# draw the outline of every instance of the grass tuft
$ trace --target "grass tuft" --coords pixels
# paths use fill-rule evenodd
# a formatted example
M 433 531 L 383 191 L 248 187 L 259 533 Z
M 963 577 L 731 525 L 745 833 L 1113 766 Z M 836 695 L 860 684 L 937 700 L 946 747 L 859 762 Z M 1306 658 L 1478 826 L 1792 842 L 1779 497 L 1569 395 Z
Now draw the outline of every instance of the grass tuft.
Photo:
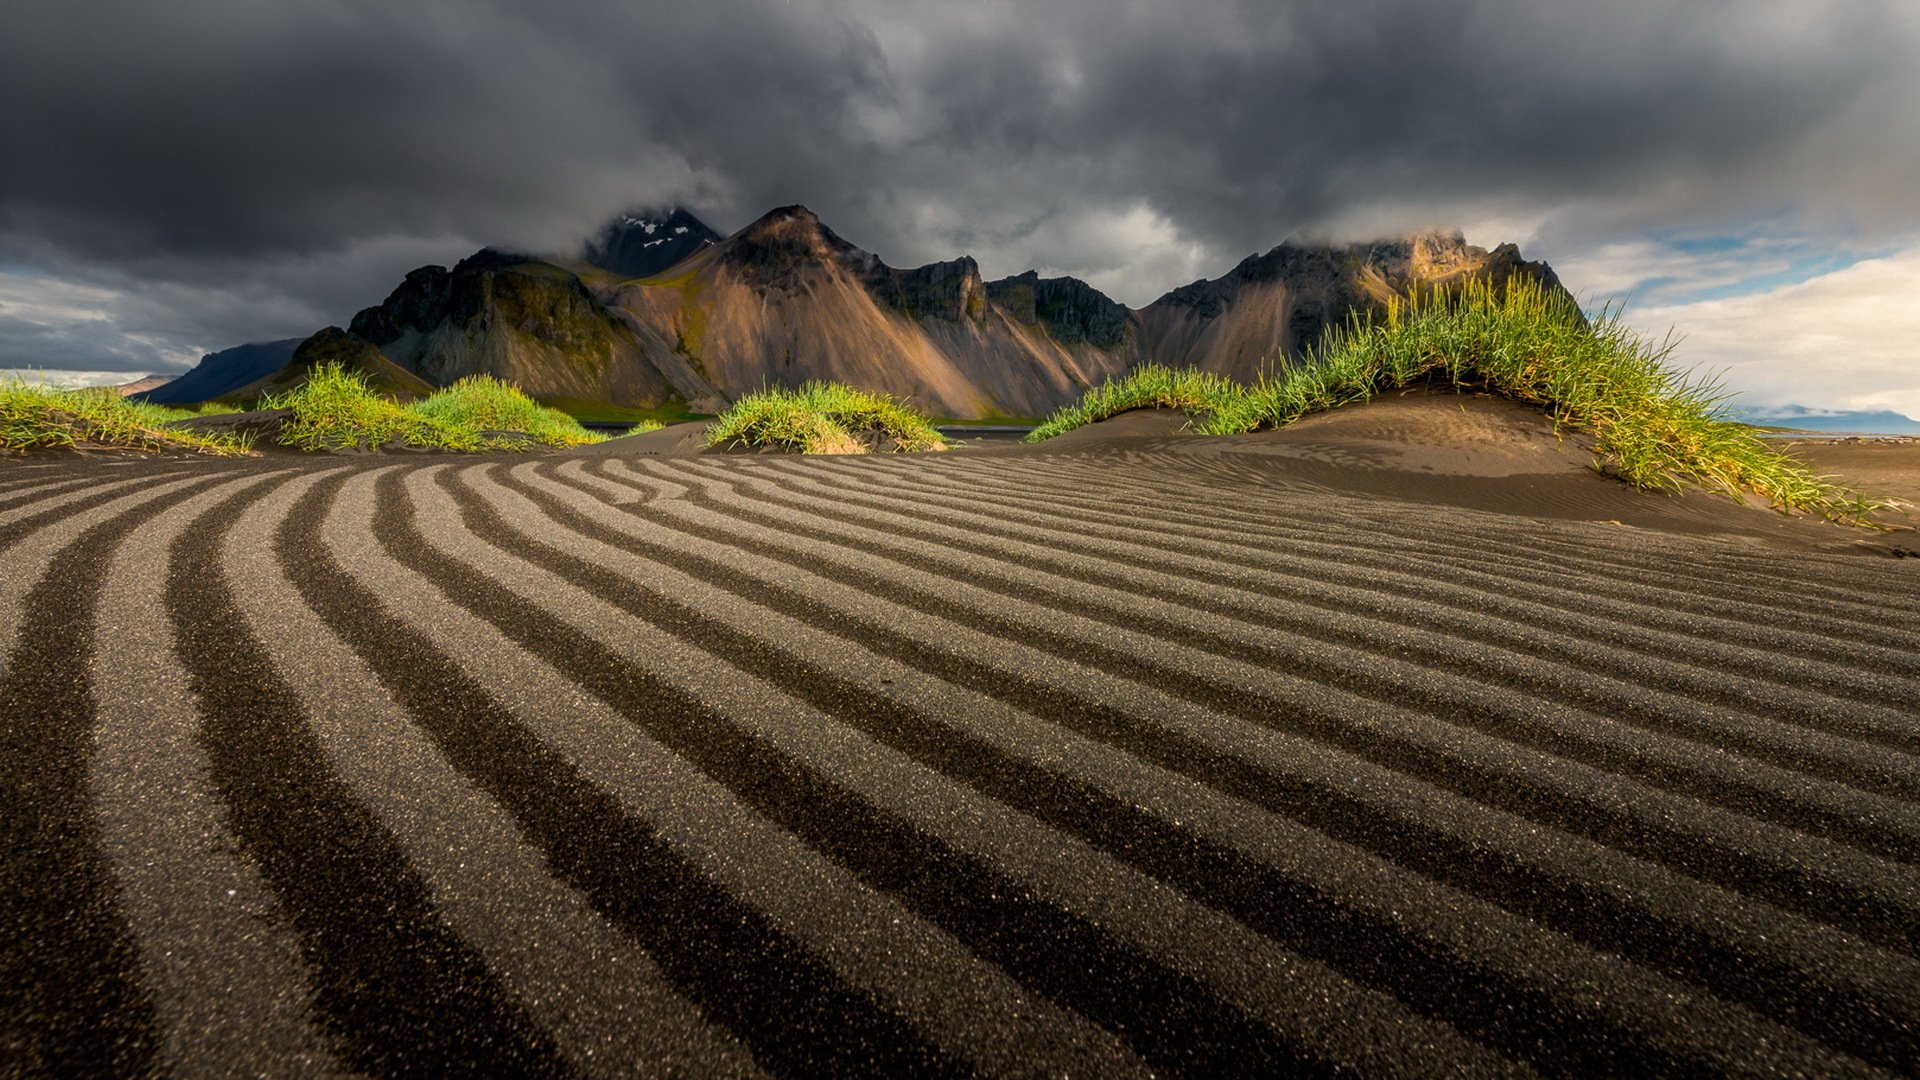
M 925 416 L 887 397 L 836 384 L 815 381 L 795 389 L 769 388 L 742 397 L 716 419 L 707 432 L 707 446 L 771 447 L 806 454 L 861 454 L 876 447 L 896 451 L 938 451 L 947 449 L 947 441 Z
M 530 450 L 537 446 L 568 447 L 603 440 L 562 413 L 538 405 L 511 384 L 484 375 L 466 378 L 422 401 L 406 406 L 369 388 L 365 376 L 330 362 L 314 369 L 300 387 L 262 400 L 261 409 L 291 409 L 293 414 L 277 436 L 280 443 L 306 450 L 372 449 L 392 445 L 470 452 Z
M 1177 369 L 1149 363 L 1136 368 L 1118 381 L 1110 380 L 1087 391 L 1080 401 L 1050 415 L 1026 437 L 1034 443 L 1129 410 L 1144 408 L 1174 408 L 1184 410 L 1191 420 L 1200 421 L 1236 406 L 1245 389 L 1228 377 L 1187 368 Z
M 1833 485 L 1800 462 L 1767 446 L 1724 410 L 1724 395 L 1713 382 L 1695 380 L 1671 367 L 1672 340 L 1654 344 L 1629 329 L 1611 306 L 1589 319 L 1569 296 L 1524 278 L 1512 278 L 1502 290 L 1485 283 L 1393 301 L 1380 319 L 1356 318 L 1326 337 L 1302 362 L 1250 388 L 1194 371 L 1142 368 L 1135 376 L 1091 390 L 1079 404 L 1062 409 L 1028 437 L 1035 442 L 1128 408 L 1159 404 L 1186 409 L 1202 434 L 1233 434 L 1286 425 L 1312 413 L 1368 400 L 1377 393 L 1424 380 L 1489 391 L 1542 407 L 1560 425 L 1593 433 L 1598 467 L 1641 489 L 1678 493 L 1691 483 L 1737 498 L 1753 491 L 1778 509 L 1807 511 L 1841 523 L 1866 524 L 1881 505 Z
M 45 448 L 120 449 L 152 452 L 173 450 L 220 456 L 243 456 L 250 453 L 251 438 L 243 435 L 184 432 L 166 427 L 169 422 L 203 414 L 197 411 L 172 408 L 128 399 L 112 387 L 67 389 L 30 384 L 18 378 L 0 379 L 0 453 L 16 453 Z
M 458 427 L 438 419 L 414 416 L 398 402 L 369 388 L 365 375 L 347 369 L 335 361 L 316 366 L 302 384 L 287 392 L 265 396 L 258 405 L 261 409 L 291 409 L 292 415 L 278 432 L 279 443 L 308 451 L 369 450 L 390 444 L 471 452 L 489 449 L 474 429 Z
M 406 409 L 410 415 L 480 432 L 496 431 L 525 433 L 538 443 L 549 447 L 566 448 L 601 441 L 604 437 L 589 431 L 564 412 L 537 404 L 512 384 L 488 375 L 468 376 Z

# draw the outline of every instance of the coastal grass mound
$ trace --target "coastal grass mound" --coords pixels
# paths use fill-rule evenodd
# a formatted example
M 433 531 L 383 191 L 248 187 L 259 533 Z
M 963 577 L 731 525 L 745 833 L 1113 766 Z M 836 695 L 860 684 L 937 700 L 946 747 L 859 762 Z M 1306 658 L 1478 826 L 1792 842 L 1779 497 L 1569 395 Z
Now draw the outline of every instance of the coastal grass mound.
M 885 396 L 859 390 L 840 384 L 814 381 L 795 388 L 769 388 L 741 397 L 712 423 L 705 438 L 707 446 L 770 449 L 803 454 L 860 454 L 879 450 L 887 452 L 941 451 L 948 443 L 927 417 Z
M 31 384 L 17 378 L 0 380 L 0 453 L 21 453 L 33 450 L 61 449 L 157 452 L 186 452 L 219 456 L 244 456 L 250 452 L 251 438 L 245 435 L 180 431 L 166 426 L 178 420 L 207 414 L 202 410 L 175 409 L 126 398 L 112 387 L 72 389 Z
M 490 431 L 523 433 L 542 446 L 565 448 L 601 441 L 604 437 L 589 430 L 562 411 L 536 403 L 513 384 L 488 375 L 476 375 L 462 379 L 407 409 L 414 416 L 438 420 L 450 425 L 485 432 Z M 651 430 L 660 424 L 645 427 L 644 422 L 635 428 Z
M 1301 363 L 1249 387 L 1206 373 L 1146 367 L 1088 392 L 1079 403 L 1061 410 L 1027 437 L 1036 442 L 1128 409 L 1158 406 L 1185 409 L 1195 430 L 1205 434 L 1236 434 L 1290 424 L 1310 414 L 1366 401 L 1380 392 L 1423 383 L 1487 391 L 1538 406 L 1560 427 L 1593 435 L 1597 467 L 1638 488 L 1678 493 L 1691 483 L 1738 498 L 1751 491 L 1781 510 L 1803 510 L 1843 523 L 1867 524 L 1879 505 L 1836 486 L 1800 462 L 1765 445 L 1750 428 L 1727 415 L 1720 390 L 1671 366 L 1672 340 L 1655 344 L 1626 326 L 1611 307 L 1588 318 L 1571 297 L 1527 279 L 1511 278 L 1503 289 L 1476 282 L 1456 292 L 1428 293 L 1393 302 L 1379 318 L 1355 320 L 1328 335 Z
M 1108 381 L 1087 391 L 1080 400 L 1051 414 L 1025 438 L 1034 443 L 1127 411 L 1146 408 L 1180 409 L 1193 418 L 1216 417 L 1238 406 L 1247 389 L 1228 377 L 1187 368 L 1181 369 L 1150 363 L 1133 369 L 1121 379 Z
M 364 375 L 332 362 L 317 367 L 299 387 L 261 400 L 262 409 L 287 409 L 291 414 L 278 430 L 278 443 L 312 452 L 403 447 L 461 452 L 520 451 L 541 447 L 566 448 L 601 441 L 606 437 L 589 431 L 564 413 L 539 405 L 511 384 L 485 375 L 467 377 L 419 402 L 405 405 L 370 388 Z

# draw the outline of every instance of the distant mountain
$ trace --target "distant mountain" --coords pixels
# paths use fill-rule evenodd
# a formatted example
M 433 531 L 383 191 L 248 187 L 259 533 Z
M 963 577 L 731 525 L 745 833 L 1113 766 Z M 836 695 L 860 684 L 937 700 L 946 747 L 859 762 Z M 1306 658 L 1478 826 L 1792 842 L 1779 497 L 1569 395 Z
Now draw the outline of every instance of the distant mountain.
M 685 211 L 624 215 L 604 228 L 579 257 L 536 257 L 486 249 L 452 267 L 417 268 L 381 303 L 355 314 L 346 333 L 433 386 L 481 372 L 514 382 L 535 398 L 558 404 L 679 405 L 703 413 L 762 386 L 830 379 L 906 399 L 940 416 L 1041 416 L 1141 362 L 1190 365 L 1248 380 L 1297 359 L 1329 329 L 1413 290 L 1525 275 L 1560 288 L 1552 270 L 1504 244 L 1489 251 L 1440 232 L 1345 247 L 1289 242 L 1246 259 L 1219 278 L 1191 282 L 1136 312 L 1071 277 L 1043 278 L 1033 271 L 987 282 L 970 256 L 901 269 L 838 236 L 804 206 L 780 207 L 724 239 Z
M 138 394 L 142 394 L 159 388 L 173 381 L 176 376 L 160 375 L 150 375 L 128 382 L 113 386 L 122 396 L 129 397 Z
M 156 388 L 137 392 L 134 396 L 151 403 L 169 405 L 193 404 L 218 398 L 277 371 L 288 362 L 303 339 L 292 338 L 273 342 L 244 344 L 205 355 L 196 366 L 184 374 Z
M 631 211 L 610 221 L 587 244 L 581 256 L 587 263 L 626 278 L 645 278 L 658 274 L 705 248 L 719 243 L 723 237 L 689 212 L 676 208 L 668 211 Z
M 1757 425 L 1819 431 L 1871 434 L 1920 434 L 1920 420 L 1892 411 L 1844 411 L 1818 410 L 1800 406 L 1785 406 L 1766 410 L 1742 410 L 1739 415 L 1743 421 Z
M 1455 287 L 1468 281 L 1487 280 L 1498 286 L 1514 275 L 1532 277 L 1557 290 L 1563 287 L 1546 263 L 1524 261 L 1511 243 L 1489 251 L 1467 244 L 1461 234 L 1427 233 L 1401 239 L 1343 246 L 1284 243 L 1263 255 L 1250 255 L 1224 276 L 1176 288 L 1137 313 L 1140 357 L 1173 366 L 1193 366 L 1251 381 L 1283 359 L 1297 359 L 1329 329 L 1345 324 L 1353 313 L 1380 311 L 1391 297 L 1406 295 L 1415 288 Z

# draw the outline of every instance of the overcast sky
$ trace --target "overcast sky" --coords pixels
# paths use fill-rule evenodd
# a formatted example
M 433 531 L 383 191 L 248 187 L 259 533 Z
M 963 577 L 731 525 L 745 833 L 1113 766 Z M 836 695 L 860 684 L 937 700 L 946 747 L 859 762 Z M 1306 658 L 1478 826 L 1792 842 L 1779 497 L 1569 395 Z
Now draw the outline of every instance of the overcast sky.
M 1514 240 L 1587 300 L 1627 297 L 1631 320 L 1687 335 L 1677 357 L 1714 367 L 1755 403 L 1920 410 L 1920 5 L 1909 1 L 1544 2 L 1540 0 L 1351 0 L 1338 4 L 1171 0 L 624 2 L 142 0 L 136 3 L 8 4 L 0 19 L 0 362 L 69 373 L 179 371 L 212 348 L 308 333 L 381 299 L 410 267 L 454 261 L 486 243 L 559 252 L 625 206 L 681 203 L 727 232 L 777 204 L 806 203 L 841 235 L 901 266 L 972 253 L 991 277 L 1030 268 L 1082 276 L 1134 306 L 1295 234 L 1359 238 L 1454 225 L 1483 246 Z

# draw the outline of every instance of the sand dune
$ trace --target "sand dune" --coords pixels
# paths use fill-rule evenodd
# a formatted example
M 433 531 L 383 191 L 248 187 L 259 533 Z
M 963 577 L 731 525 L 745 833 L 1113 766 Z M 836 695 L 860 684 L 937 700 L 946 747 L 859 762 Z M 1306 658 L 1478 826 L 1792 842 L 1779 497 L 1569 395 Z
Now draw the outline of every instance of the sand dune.
M 825 459 L 685 454 L 685 431 L 638 437 L 619 450 L 535 458 L 8 464 L 0 472 L 0 714 L 6 715 L 0 1047 L 30 1071 L 500 1071 L 1233 1073 L 1350 1067 L 1377 1073 L 1912 1072 L 1920 1062 L 1920 647 L 1920 563 L 1875 557 L 1897 543 L 1696 495 L 1677 500 L 1628 492 L 1506 402 L 1400 398 L 1268 434 L 1222 441 L 1178 433 L 1175 416 L 1135 413 L 1039 447 L 980 446 L 947 455 Z

